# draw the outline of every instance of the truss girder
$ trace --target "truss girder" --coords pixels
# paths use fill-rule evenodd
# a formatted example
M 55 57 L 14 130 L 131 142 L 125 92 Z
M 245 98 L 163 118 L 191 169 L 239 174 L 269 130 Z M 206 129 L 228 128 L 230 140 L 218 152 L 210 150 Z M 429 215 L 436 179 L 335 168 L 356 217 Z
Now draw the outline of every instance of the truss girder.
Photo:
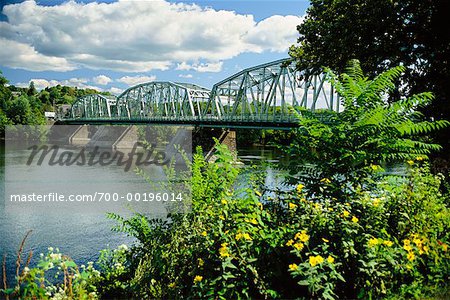
M 249 68 L 244 70 L 215 84 L 211 90 L 190 83 L 159 82 L 151 82 L 137 85 L 125 90 L 117 99 L 100 95 L 88 95 L 80 98 L 73 104 L 70 117 L 76 119 L 99 120 L 103 119 L 165 121 L 191 121 L 196 124 L 203 121 L 209 123 L 217 121 L 218 123 L 241 122 L 257 122 L 292 123 L 296 120 L 291 110 L 301 107 L 311 110 L 324 109 L 339 111 L 339 98 L 331 86 L 326 82 L 324 74 L 304 76 L 304 72 L 297 70 L 293 64 L 289 64 L 289 59 L 284 59 Z

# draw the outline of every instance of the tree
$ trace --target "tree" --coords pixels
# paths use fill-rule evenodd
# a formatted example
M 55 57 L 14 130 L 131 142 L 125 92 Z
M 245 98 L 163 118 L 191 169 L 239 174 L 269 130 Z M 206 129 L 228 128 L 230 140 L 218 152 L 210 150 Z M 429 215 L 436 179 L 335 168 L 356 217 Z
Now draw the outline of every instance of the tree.
M 33 96 L 37 94 L 37 89 L 36 91 L 35 85 L 33 81 L 31 81 L 29 85 L 29 87 L 27 93 L 28 96 Z
M 450 120 L 450 107 L 447 103 L 450 99 L 450 46 L 450 27 L 442 25 L 447 23 L 448 12 L 450 11 L 450 1 L 444 0 L 312 0 L 305 21 L 298 26 L 299 34 L 298 45 L 291 47 L 290 54 L 296 61 L 298 68 L 311 70 L 315 72 L 326 66 L 341 73 L 350 59 L 360 59 L 363 69 L 370 75 L 376 75 L 394 66 L 403 65 L 406 73 L 402 78 L 405 88 L 400 91 L 394 91 L 394 98 L 399 95 L 408 96 L 425 91 L 431 91 L 437 99 L 423 111 L 428 118 Z M 437 141 L 444 145 L 445 152 L 450 153 L 449 128 L 440 131 Z
M 357 60 L 351 60 L 345 72 L 340 77 L 330 70 L 326 69 L 327 76 L 332 85 L 341 96 L 341 100 L 344 110 L 340 113 L 325 111 L 325 115 L 303 111 L 299 117 L 300 123 L 293 142 L 289 148 L 288 153 L 292 158 L 296 158 L 301 162 L 289 166 L 295 174 L 301 171 L 308 171 L 305 179 L 314 182 L 311 186 L 311 194 L 320 195 L 323 181 L 330 183 L 336 188 L 328 190 L 337 198 L 343 198 L 346 193 L 364 185 L 374 169 L 378 169 L 382 162 L 414 160 L 418 157 L 424 158 L 432 152 L 440 149 L 440 145 L 424 142 L 419 136 L 449 126 L 450 122 L 442 120 L 432 122 L 423 120 L 418 108 L 430 104 L 433 99 L 433 94 L 426 92 L 388 103 L 384 96 L 395 89 L 395 83 L 405 69 L 401 66 L 395 67 L 380 74 L 371 80 L 364 75 Z M 311 163 L 315 164 L 314 168 L 304 167 Z
M 14 124 L 31 125 L 32 115 L 32 110 L 30 104 L 28 100 L 25 96 L 21 96 L 13 101 L 12 102 L 7 111 L 7 116 Z

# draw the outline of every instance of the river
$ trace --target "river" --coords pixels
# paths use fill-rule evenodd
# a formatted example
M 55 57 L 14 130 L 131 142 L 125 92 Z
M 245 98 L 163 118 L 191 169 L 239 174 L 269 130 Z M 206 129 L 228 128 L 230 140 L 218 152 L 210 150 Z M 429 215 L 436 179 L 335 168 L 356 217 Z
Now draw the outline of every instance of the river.
M 134 241 L 124 234 L 110 231 L 116 222 L 105 218 L 105 211 L 91 212 L 72 210 L 36 210 L 30 209 L 9 211 L 5 205 L 4 193 L 5 189 L 5 158 L 10 163 L 12 155 L 20 157 L 20 152 L 5 152 L 2 146 L 0 157 L 1 161 L 0 176 L 1 183 L 0 190 L 3 199 L 0 205 L 0 255 L 7 254 L 7 271 L 10 283 L 15 271 L 15 264 L 18 248 L 23 237 L 28 230 L 34 230 L 25 243 L 24 254 L 32 250 L 34 254 L 34 262 L 38 259 L 39 253 L 46 253 L 48 247 L 60 248 L 61 253 L 69 255 L 79 264 L 85 264 L 89 261 L 95 261 L 98 257 L 100 250 L 110 247 L 114 248 L 123 243 L 129 244 Z M 276 163 L 279 156 L 272 147 L 242 147 L 238 149 L 238 157 L 244 164 L 244 171 L 248 165 L 260 165 L 263 161 Z M 104 176 L 104 169 L 93 166 L 84 174 L 77 174 L 91 182 L 99 177 Z M 267 185 L 277 184 L 277 170 L 265 166 Z M 123 167 L 109 166 L 108 173 L 112 180 L 122 180 L 118 177 L 123 176 Z M 132 172 L 126 175 L 135 178 L 124 184 L 133 190 L 133 185 L 145 183 L 143 178 L 141 183 L 137 178 L 142 177 Z M 57 174 L 61 178 L 74 178 L 74 168 L 64 168 Z M 163 217 L 166 209 L 162 206 L 152 206 L 151 215 L 158 217 Z M 108 206 L 106 210 L 124 215 L 131 212 L 127 209 L 122 207 Z M 52 168 L 43 164 L 39 169 L 42 174 L 48 174 L 52 173 Z M 87 193 L 95 191 L 96 184 L 87 185 L 83 192 Z M 241 171 L 242 183 L 249 176 L 249 172 Z M 156 175 L 150 172 L 159 172 L 150 170 L 145 171 L 151 176 Z M 14 170 L 21 166 L 13 166 Z

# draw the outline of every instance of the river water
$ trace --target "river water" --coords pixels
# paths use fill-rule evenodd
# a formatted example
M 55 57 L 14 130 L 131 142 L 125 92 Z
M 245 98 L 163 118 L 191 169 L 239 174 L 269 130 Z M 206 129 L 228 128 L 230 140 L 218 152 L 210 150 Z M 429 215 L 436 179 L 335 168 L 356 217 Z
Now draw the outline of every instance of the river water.
M 20 157 L 20 153 L 7 151 L 4 156 L 4 148 L 1 148 L 0 161 L 0 195 L 3 195 L 0 204 L 0 255 L 7 254 L 7 271 L 10 282 L 14 272 L 14 265 L 21 240 L 28 230 L 34 230 L 25 243 L 24 254 L 32 250 L 34 254 L 34 262 L 38 259 L 39 253 L 45 253 L 48 247 L 60 248 L 61 253 L 69 255 L 79 264 L 84 264 L 90 261 L 95 261 L 98 257 L 99 251 L 108 247 L 114 248 L 123 243 L 130 244 L 133 240 L 124 234 L 110 231 L 116 222 L 105 218 L 105 211 L 91 212 L 73 210 L 41 210 L 35 211 L 31 209 L 10 211 L 5 204 L 4 194 L 5 188 L 5 175 L 4 158 L 10 163 L 12 155 Z M 238 157 L 244 163 L 241 182 L 245 182 L 251 172 L 245 166 L 254 165 L 260 165 L 264 162 L 277 163 L 279 156 L 273 148 L 263 147 L 249 147 L 238 149 Z M 278 185 L 278 171 L 269 167 L 265 167 L 267 185 Z M 105 174 L 102 169 L 92 166 L 83 178 L 91 182 Z M 124 173 L 122 168 L 117 166 L 109 166 L 108 173 L 112 180 L 120 181 Z M 126 175 L 135 178 L 124 184 L 131 189 L 136 185 L 142 185 L 145 180 L 141 178 L 142 183 L 137 178 L 142 177 L 132 172 Z M 153 204 L 150 215 L 162 218 L 165 214 L 165 207 Z M 105 210 L 123 215 L 131 214 L 128 208 L 109 206 Z M 57 174 L 62 178 L 74 178 L 74 168 L 65 168 Z M 39 169 L 42 174 L 50 174 L 52 171 L 50 167 L 42 165 Z M 84 192 L 89 193 L 89 189 L 96 189 L 96 184 L 88 185 Z M 151 169 L 146 171 L 151 176 L 160 171 Z M 13 166 L 14 170 L 21 166 Z

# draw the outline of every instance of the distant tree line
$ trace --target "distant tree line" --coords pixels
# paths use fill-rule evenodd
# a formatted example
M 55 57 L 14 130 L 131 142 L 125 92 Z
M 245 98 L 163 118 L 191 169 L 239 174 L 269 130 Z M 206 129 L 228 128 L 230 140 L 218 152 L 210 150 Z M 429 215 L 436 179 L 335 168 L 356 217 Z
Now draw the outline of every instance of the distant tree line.
M 76 87 L 72 87 L 59 85 L 47 87 L 39 92 L 32 81 L 27 88 L 10 85 L 8 80 L 4 77 L 0 70 L 0 131 L 3 132 L 6 125 L 24 124 L 29 125 L 37 125 L 46 123 L 44 115 L 44 111 L 55 111 L 55 107 L 65 104 L 72 104 L 78 98 L 86 95 L 99 93 L 99 91 L 92 89 L 80 89 Z

